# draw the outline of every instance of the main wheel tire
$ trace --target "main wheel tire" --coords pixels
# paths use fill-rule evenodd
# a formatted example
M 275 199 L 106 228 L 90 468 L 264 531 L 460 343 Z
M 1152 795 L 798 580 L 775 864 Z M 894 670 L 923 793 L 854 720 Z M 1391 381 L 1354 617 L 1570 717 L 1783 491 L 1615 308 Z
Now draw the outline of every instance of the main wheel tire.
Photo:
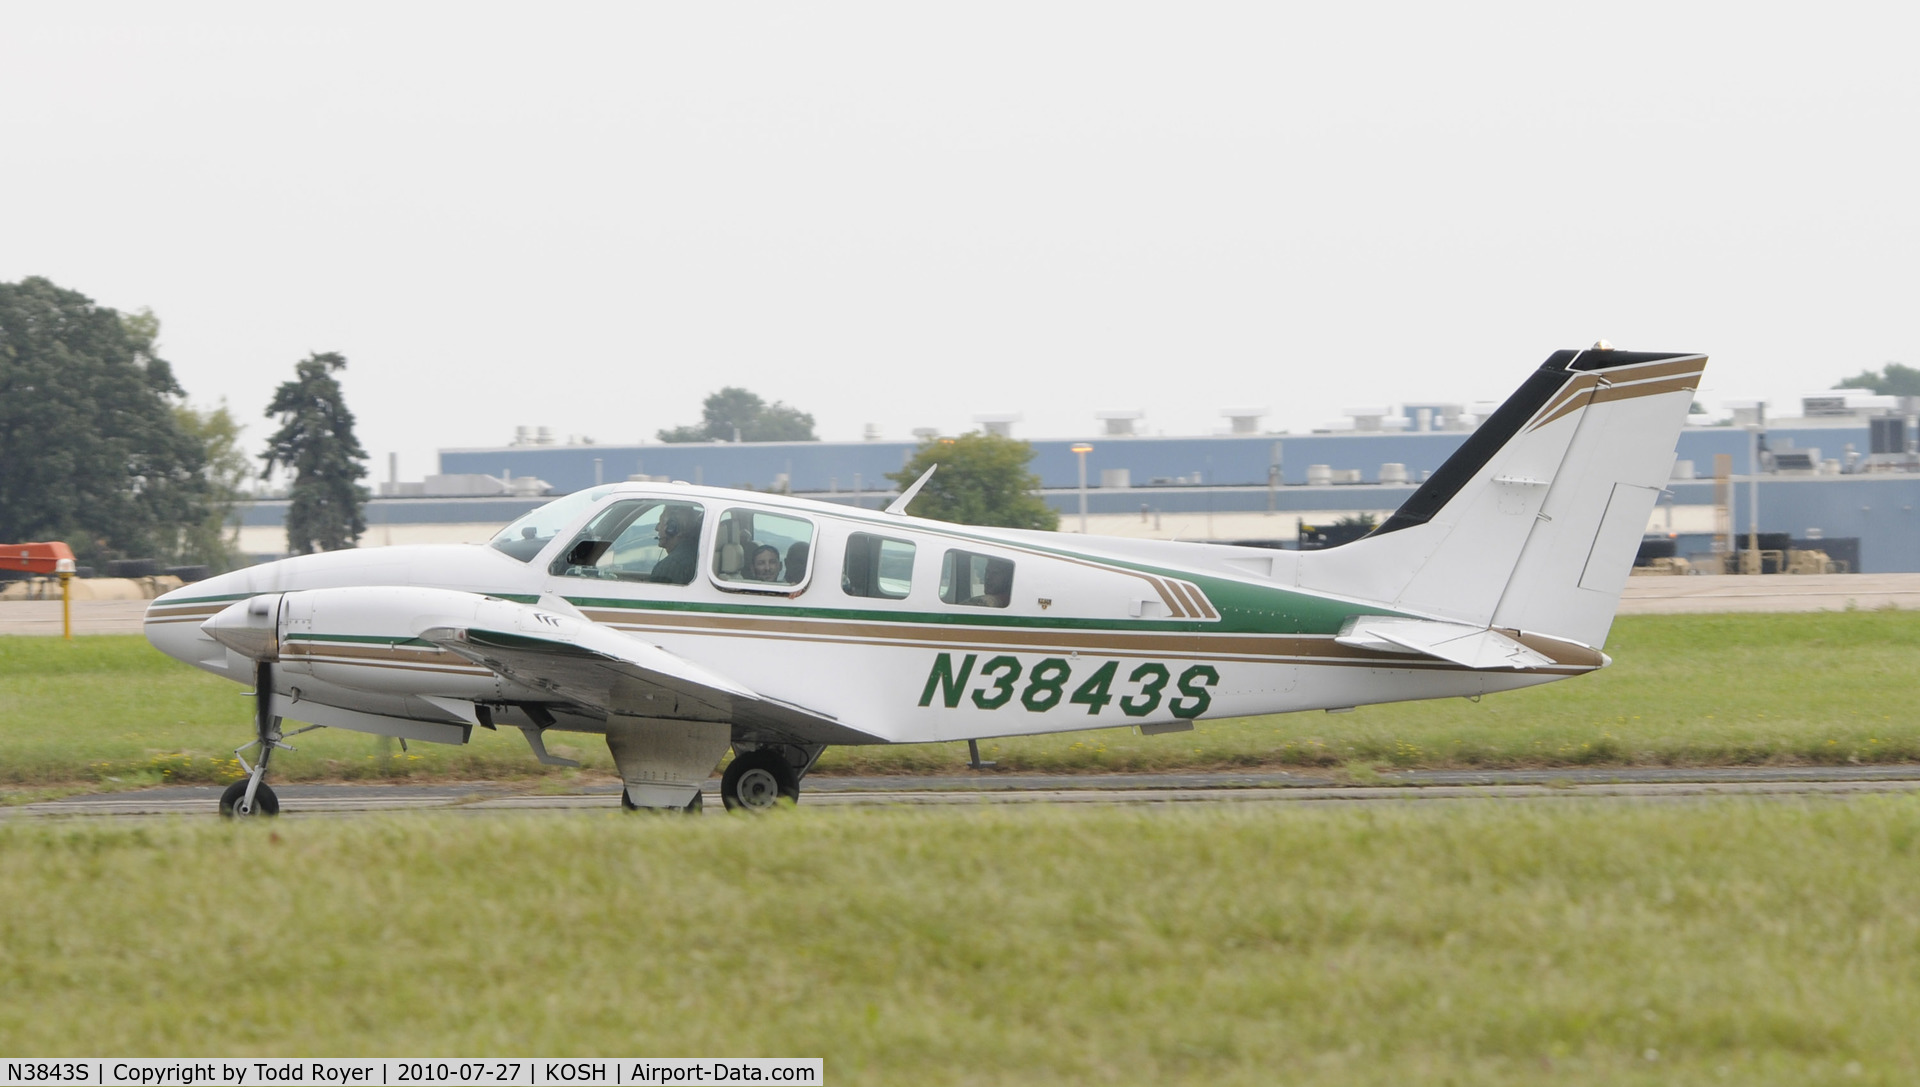
M 766 748 L 760 748 L 733 759 L 723 776 L 721 790 L 723 800 L 728 810 L 758 813 L 773 810 L 783 798 L 790 802 L 797 802 L 799 791 L 799 779 L 787 760 L 776 751 Z
M 249 780 L 244 778 L 230 784 L 222 793 L 219 808 L 222 817 L 239 818 L 244 816 L 276 816 L 279 812 L 277 796 L 268 784 L 262 782 L 255 792 L 252 810 L 246 814 L 239 811 Z

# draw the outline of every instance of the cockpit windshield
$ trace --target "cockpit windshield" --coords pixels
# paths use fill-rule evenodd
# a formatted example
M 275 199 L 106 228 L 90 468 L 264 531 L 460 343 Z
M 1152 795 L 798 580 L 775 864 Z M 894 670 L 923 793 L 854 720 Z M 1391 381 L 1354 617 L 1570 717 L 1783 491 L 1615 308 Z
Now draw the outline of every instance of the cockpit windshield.
M 570 527 L 593 504 L 612 492 L 613 488 L 601 487 L 575 492 L 532 510 L 505 528 L 490 541 L 490 546 L 522 562 L 531 562 L 557 534 Z

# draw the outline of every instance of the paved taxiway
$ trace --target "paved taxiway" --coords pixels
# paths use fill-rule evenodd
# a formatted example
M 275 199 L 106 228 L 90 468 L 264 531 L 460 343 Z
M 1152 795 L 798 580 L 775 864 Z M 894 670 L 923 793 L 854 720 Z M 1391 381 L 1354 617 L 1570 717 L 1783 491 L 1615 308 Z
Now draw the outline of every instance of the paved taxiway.
M 997 775 L 810 778 L 801 801 L 803 807 L 952 806 L 1019 804 L 1124 804 L 1129 805 L 1318 803 L 1365 804 L 1499 799 L 1536 801 L 1581 798 L 1626 801 L 1653 801 L 1725 797 L 1780 798 L 1920 793 L 1920 765 L 1858 767 L 1796 767 L 1597 769 L 1542 771 L 1413 771 L 1380 775 L 1382 784 L 1355 785 L 1308 774 L 1284 773 L 1237 774 Z M 442 785 L 275 785 L 286 817 L 337 816 L 371 812 L 450 811 L 469 813 L 617 811 L 618 786 L 608 784 L 569 793 L 518 792 L 503 783 Z M 219 786 L 163 788 L 68 798 L 0 808 L 0 820 L 215 814 Z M 708 783 L 706 815 L 723 815 L 713 782 Z

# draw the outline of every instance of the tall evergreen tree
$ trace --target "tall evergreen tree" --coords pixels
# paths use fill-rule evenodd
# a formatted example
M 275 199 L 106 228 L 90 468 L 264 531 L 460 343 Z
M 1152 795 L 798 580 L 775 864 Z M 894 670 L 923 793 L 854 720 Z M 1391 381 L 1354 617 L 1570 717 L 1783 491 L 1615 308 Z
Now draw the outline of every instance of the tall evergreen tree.
M 934 439 L 922 444 L 901 471 L 887 476 L 904 489 L 936 463 L 941 467 L 908 507 L 912 515 L 962 524 L 1029 529 L 1057 530 L 1060 516 L 1037 494 L 1042 482 L 1028 467 L 1035 452 L 1029 443 L 988 433 L 974 432 L 952 439 Z
M 127 316 L 39 276 L 0 285 L 0 541 L 64 539 L 84 564 L 112 558 L 158 556 L 168 552 L 181 527 L 205 520 L 209 510 L 204 448 L 178 425 L 172 409 L 183 394 L 167 363 L 156 355 L 157 321 L 149 311 Z
M 317 352 L 296 365 L 296 379 L 280 385 L 265 414 L 279 417 L 280 429 L 270 438 L 262 478 L 268 477 L 277 466 L 294 473 L 286 525 L 289 552 L 303 554 L 354 547 L 365 529 L 364 510 L 368 492 L 356 482 L 366 476 L 366 454 L 353 434 L 353 415 L 347 408 L 334 373 L 346 367 L 344 355 Z

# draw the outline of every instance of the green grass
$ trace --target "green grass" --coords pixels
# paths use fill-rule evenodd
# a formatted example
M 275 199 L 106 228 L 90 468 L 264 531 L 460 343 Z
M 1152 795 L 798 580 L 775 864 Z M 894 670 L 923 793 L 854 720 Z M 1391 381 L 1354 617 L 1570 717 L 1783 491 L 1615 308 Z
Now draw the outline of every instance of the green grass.
M 1341 772 L 1391 768 L 1695 765 L 1920 761 L 1920 718 L 1913 713 L 1913 679 L 1920 656 L 1920 611 L 1772 615 L 1628 617 L 1618 621 L 1608 647 L 1617 664 L 1601 673 L 1471 702 L 1461 699 L 1368 707 L 1342 715 L 1311 713 L 1201 723 L 1192 733 L 1145 737 L 1123 729 L 983 742 L 982 755 L 1010 771 L 1302 768 Z M 221 782 L 236 774 L 230 751 L 250 734 L 250 704 L 238 686 L 165 659 L 138 637 L 54 638 L 0 637 L 0 786 L 116 786 L 172 781 Z M 478 732 L 464 749 L 417 743 L 405 754 L 391 741 L 336 730 L 308 734 L 274 764 L 279 780 L 568 777 L 534 763 L 516 731 Z M 829 750 L 818 773 L 957 772 L 967 759 L 962 743 Z M 552 746 L 587 763 L 589 773 L 610 773 L 611 762 L 597 737 L 561 735 Z
M 252 701 L 244 687 L 167 659 L 139 636 L 97 636 L 64 640 L 36 637 L 0 637 L 0 784 L 21 787 L 93 783 L 113 787 L 161 784 L 225 782 L 240 776 L 231 752 L 252 735 Z M 498 732 L 475 730 L 472 742 L 462 747 L 414 742 L 405 753 L 394 740 L 338 730 L 320 730 L 292 740 L 296 750 L 275 755 L 274 780 L 363 780 L 429 778 L 563 777 L 572 774 L 536 764 L 517 729 Z M 611 772 L 611 760 L 598 736 L 556 735 L 548 750 Z
M 41 1055 L 822 1055 L 834 1083 L 1514 1084 L 1911 1082 L 1920 1046 L 1920 797 L 1846 801 L 1609 805 L 1570 800 L 1373 807 L 1267 806 L 956 811 L 800 810 L 762 819 L 435 815 L 231 825 L 213 821 L 0 823 L 0 1051 Z

